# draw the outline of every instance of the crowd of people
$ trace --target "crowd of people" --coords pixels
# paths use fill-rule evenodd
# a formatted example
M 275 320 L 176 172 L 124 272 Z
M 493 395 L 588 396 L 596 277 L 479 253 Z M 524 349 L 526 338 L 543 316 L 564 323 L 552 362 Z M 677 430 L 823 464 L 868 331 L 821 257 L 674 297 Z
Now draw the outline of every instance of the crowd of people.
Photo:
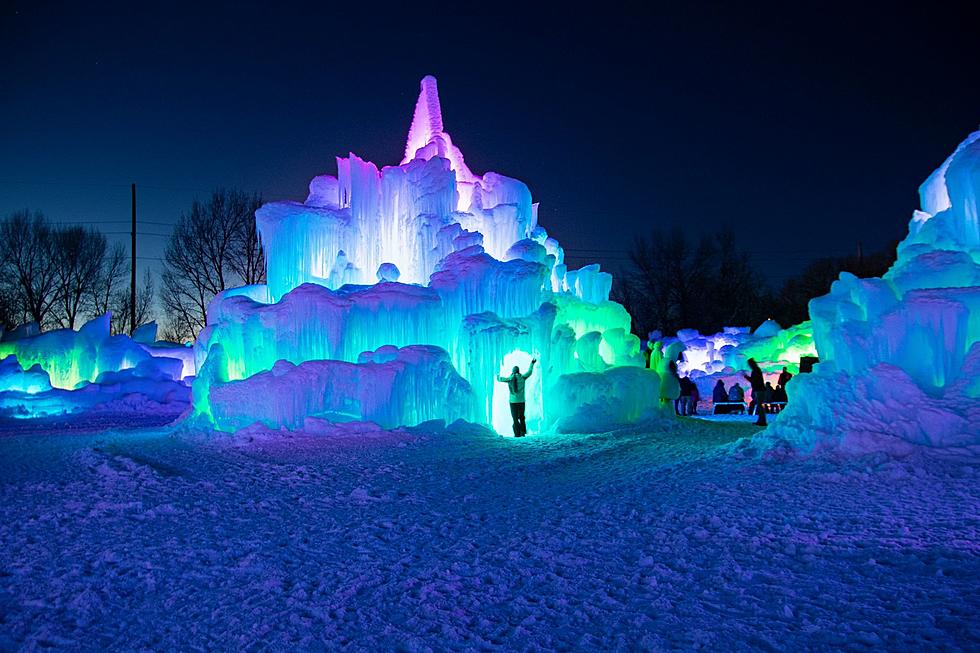
M 743 375 L 751 390 L 751 398 L 748 408 L 748 414 L 757 416 L 756 425 L 767 426 L 766 412 L 778 412 L 788 401 L 786 386 L 793 376 L 785 366 L 779 375 L 775 386 L 765 380 L 762 370 L 754 359 L 748 359 L 749 373 Z M 712 398 L 715 414 L 724 413 L 741 412 L 745 410 L 745 389 L 737 382 L 726 388 L 724 380 L 718 379 L 713 389 Z M 680 377 L 675 363 L 671 362 L 670 369 L 680 388 L 679 396 L 674 402 L 676 414 L 683 416 L 696 415 L 700 398 L 697 386 L 688 376 Z
M 785 366 L 778 377 L 775 387 L 765 380 L 762 370 L 756 361 L 750 357 L 747 362 L 750 372 L 743 375 L 752 391 L 747 413 L 757 415 L 756 425 L 767 426 L 766 412 L 778 412 L 788 401 L 786 387 L 793 376 Z M 523 374 L 516 365 L 508 376 L 499 376 L 497 381 L 508 385 L 514 437 L 524 437 L 527 433 L 525 410 L 525 383 L 532 374 L 537 360 L 533 358 L 527 372 Z M 689 376 L 679 376 L 676 360 L 669 363 L 669 370 L 680 390 L 674 401 L 675 414 L 682 416 L 696 415 L 700 398 L 699 388 Z M 743 412 L 745 408 L 745 391 L 738 382 L 733 383 L 730 388 L 726 388 L 723 379 L 718 379 L 712 391 L 712 399 L 715 413 Z M 669 401 L 669 395 L 663 395 L 665 401 Z

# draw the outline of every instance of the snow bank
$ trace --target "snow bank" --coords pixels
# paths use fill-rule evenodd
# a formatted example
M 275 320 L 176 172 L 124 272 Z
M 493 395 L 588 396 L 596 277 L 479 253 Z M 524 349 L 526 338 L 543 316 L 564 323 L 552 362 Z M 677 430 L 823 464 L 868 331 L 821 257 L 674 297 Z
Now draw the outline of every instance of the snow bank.
M 83 412 L 90 413 L 106 410 L 139 412 L 154 411 L 160 406 L 176 407 L 171 413 L 180 412 L 189 405 L 191 390 L 185 383 L 175 380 L 168 374 L 161 373 L 155 361 L 117 372 L 103 372 L 94 383 L 82 382 L 76 389 L 70 390 L 50 387 L 47 375 L 38 365 L 18 374 L 12 367 L 21 368 L 12 357 L 8 357 L 0 365 L 0 415 L 17 418 L 30 418 Z M 18 377 L 23 381 L 18 385 L 10 382 Z M 177 368 L 180 361 L 172 361 Z
M 978 225 L 978 194 L 980 190 L 980 132 L 972 133 L 920 188 L 921 210 L 914 212 L 907 238 L 899 245 L 896 262 L 883 278 L 861 279 L 844 272 L 828 294 L 810 301 L 814 338 L 821 361 L 811 379 L 797 378 L 790 386 L 790 405 L 770 431 L 807 449 L 827 445 L 847 447 L 888 446 L 879 434 L 901 442 L 937 446 L 980 444 L 977 405 L 980 398 L 980 229 Z
M 951 392 L 937 398 L 926 394 L 903 369 L 882 362 L 861 375 L 841 372 L 798 375 L 787 387 L 790 399 L 789 407 L 781 413 L 775 426 L 770 430 L 779 434 L 796 446 L 806 451 L 832 449 L 855 453 L 884 450 L 899 453 L 908 452 L 910 444 L 937 447 L 965 446 L 980 443 L 980 401 L 964 401 L 959 392 Z

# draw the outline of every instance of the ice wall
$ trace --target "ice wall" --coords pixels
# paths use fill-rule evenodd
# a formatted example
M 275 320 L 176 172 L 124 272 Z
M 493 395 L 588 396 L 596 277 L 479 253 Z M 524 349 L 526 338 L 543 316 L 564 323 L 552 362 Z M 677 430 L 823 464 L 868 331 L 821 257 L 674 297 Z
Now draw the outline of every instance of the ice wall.
M 582 373 L 562 375 L 553 390 L 559 401 L 573 408 L 562 415 L 555 423 L 557 430 L 565 432 L 588 432 L 599 431 L 655 417 L 661 413 L 661 403 L 650 398 L 660 398 L 660 377 L 643 368 L 631 367 L 616 367 L 604 373 Z
M 101 374 L 135 368 L 146 361 L 157 359 L 174 381 L 194 375 L 193 350 L 170 343 L 138 342 L 125 335 L 110 336 L 110 323 L 111 315 L 107 313 L 84 324 L 79 330 L 61 329 L 30 335 L 31 331 L 12 332 L 0 344 L 0 357 L 13 356 L 25 371 L 36 365 L 48 375 L 52 387 L 71 390 L 88 383 L 95 383 Z M 141 338 L 148 339 L 152 330 L 143 328 Z M 180 364 L 175 367 L 172 359 L 177 359 Z M 155 340 L 155 324 L 151 334 Z
M 369 420 L 387 428 L 439 419 L 454 421 L 458 419 L 473 420 L 475 415 L 473 397 L 468 383 L 457 374 L 444 350 L 435 347 L 413 346 L 402 348 L 388 346 L 360 355 L 356 363 L 333 360 L 312 360 L 296 365 L 283 360 L 276 363 L 271 370 L 253 375 L 245 379 L 215 385 L 210 391 L 209 403 L 215 425 L 224 430 L 234 430 L 258 421 L 270 427 L 300 428 L 309 416 L 325 417 L 335 421 Z
M 978 228 L 978 196 L 980 192 L 980 132 L 975 132 L 919 187 L 921 208 L 913 214 L 907 238 L 898 246 L 896 262 L 882 278 L 860 279 L 844 272 L 828 294 L 810 301 L 810 311 L 815 342 L 821 361 L 813 377 L 789 384 L 790 408 L 780 418 L 773 432 L 807 447 L 831 444 L 838 446 L 878 446 L 887 441 L 938 445 L 980 443 L 977 408 L 980 391 L 980 232 Z M 899 417 L 914 413 L 916 419 L 906 420 Z
M 106 315 L 88 322 L 78 331 L 63 329 L 32 335 L 32 329 L 9 333 L 10 337 L 0 345 L 0 414 L 15 417 L 33 417 L 78 412 L 125 401 L 124 408 L 137 410 L 148 401 L 160 404 L 187 404 L 191 389 L 183 381 L 189 365 L 193 367 L 192 350 L 170 344 L 138 343 L 126 335 L 109 336 L 110 315 Z M 140 336 L 148 340 L 152 330 L 144 328 Z
M 646 370 L 625 309 L 608 299 L 612 278 L 596 265 L 568 271 L 561 246 L 537 222 L 537 208 L 525 183 L 497 173 L 474 174 L 445 130 L 435 78 L 424 77 L 401 164 L 381 168 L 353 154 L 337 159 L 337 174 L 315 176 L 305 202 L 270 202 L 257 211 L 256 220 L 267 262 L 267 286 L 228 291 L 217 297 L 208 310 L 208 325 L 196 342 L 195 412 L 224 428 L 237 428 L 250 420 L 296 427 L 305 415 L 343 413 L 365 419 L 382 419 L 366 407 L 362 385 L 339 386 L 330 397 L 316 393 L 338 375 L 369 379 L 363 353 L 424 346 L 438 349 L 466 385 L 471 408 L 452 411 L 441 395 L 431 406 L 445 405 L 446 420 L 467 413 L 473 420 L 498 426 L 510 420 L 503 385 L 496 381 L 504 361 L 540 361 L 529 389 L 529 417 L 534 427 L 547 428 L 578 408 L 570 396 L 594 403 L 595 395 L 551 392 L 557 386 L 570 387 L 565 375 L 594 374 L 590 387 L 603 388 L 614 402 L 626 387 L 601 380 L 607 372 L 626 365 L 650 379 L 637 387 L 659 393 L 658 372 Z M 271 401 L 261 408 L 243 398 L 242 387 L 274 395 L 277 384 L 298 391 L 297 404 Z M 432 411 L 399 409 L 385 421 L 430 419 Z M 411 383 L 423 383 L 424 375 L 406 372 L 394 392 L 411 394 Z M 416 405 L 402 397 L 389 394 L 386 401 L 393 406 Z M 638 419 L 648 413 L 631 407 L 621 419 Z M 650 397 L 659 410 L 659 397 Z

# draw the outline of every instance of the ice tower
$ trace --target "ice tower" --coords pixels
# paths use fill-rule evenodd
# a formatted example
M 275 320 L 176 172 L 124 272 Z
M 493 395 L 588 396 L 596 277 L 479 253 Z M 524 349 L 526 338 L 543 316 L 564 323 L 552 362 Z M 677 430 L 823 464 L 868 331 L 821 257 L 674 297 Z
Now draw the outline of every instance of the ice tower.
M 561 246 L 537 224 L 537 208 L 525 183 L 496 173 L 474 174 L 444 128 L 436 80 L 424 77 L 401 164 L 381 168 L 354 155 L 337 158 L 337 174 L 315 176 L 305 202 L 270 202 L 255 213 L 268 267 L 267 285 L 235 289 L 218 296 L 208 310 L 208 324 L 196 343 L 199 374 L 194 384 L 195 414 L 226 430 L 258 421 L 274 426 L 298 427 L 311 415 L 338 420 L 371 419 L 387 427 L 438 419 L 465 419 L 494 425 L 500 433 L 510 432 L 506 388 L 495 380 L 499 374 L 536 356 L 541 363 L 529 386 L 528 416 L 530 428 L 585 428 L 637 420 L 660 412 L 658 372 L 646 370 L 626 310 L 608 299 L 612 278 L 594 265 L 567 271 Z

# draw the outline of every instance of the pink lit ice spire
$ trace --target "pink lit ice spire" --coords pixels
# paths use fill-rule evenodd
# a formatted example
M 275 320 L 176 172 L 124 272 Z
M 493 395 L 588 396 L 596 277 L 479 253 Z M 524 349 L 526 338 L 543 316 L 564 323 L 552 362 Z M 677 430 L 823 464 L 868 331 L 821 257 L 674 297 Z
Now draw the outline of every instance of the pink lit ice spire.
M 456 172 L 457 182 L 472 182 L 478 179 L 465 164 L 461 151 L 453 145 L 449 134 L 443 131 L 443 123 L 436 79 L 432 76 L 425 76 L 421 81 L 421 87 L 406 145 L 405 156 L 401 163 L 405 164 L 417 158 L 427 160 L 437 156 L 449 159 L 452 169 Z

